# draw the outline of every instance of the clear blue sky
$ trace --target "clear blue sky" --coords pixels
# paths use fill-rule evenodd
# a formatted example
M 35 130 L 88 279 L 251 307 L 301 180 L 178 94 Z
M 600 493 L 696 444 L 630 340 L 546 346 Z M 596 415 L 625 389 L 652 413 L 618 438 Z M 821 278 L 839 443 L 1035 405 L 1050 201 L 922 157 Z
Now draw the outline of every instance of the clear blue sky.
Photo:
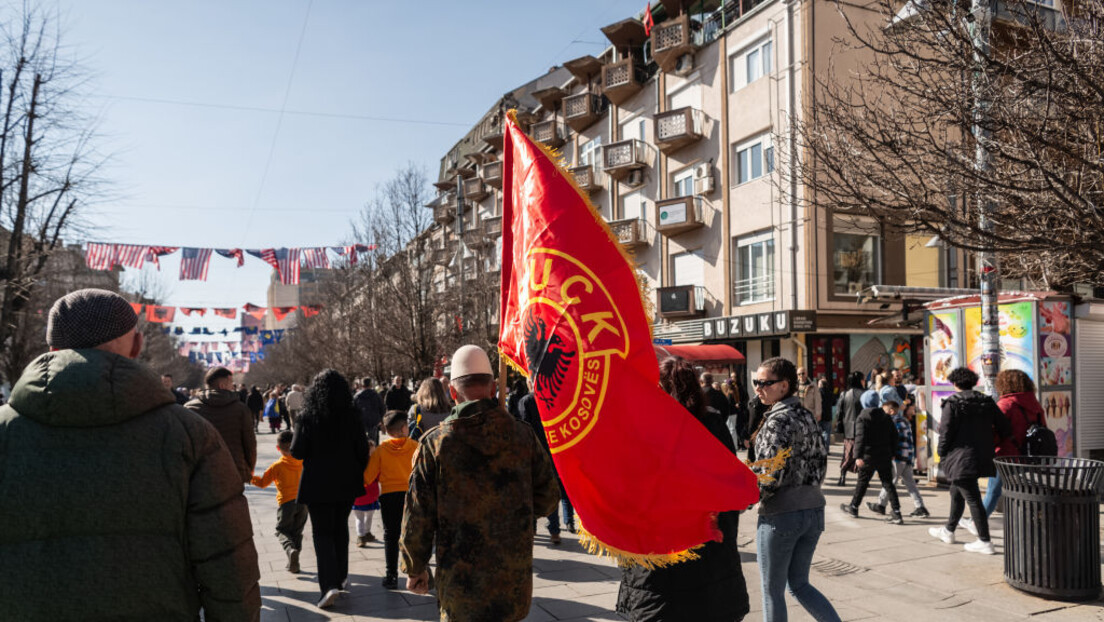
M 602 52 L 607 43 L 599 28 L 643 11 L 645 0 L 600 0 L 440 2 L 341 0 L 40 0 L 41 6 L 61 11 L 64 39 L 94 75 L 88 91 L 88 111 L 100 115 L 101 149 L 115 155 L 107 174 L 119 199 L 96 210 L 97 231 L 88 237 L 104 241 L 189 246 L 245 248 L 336 245 L 348 237 L 348 224 L 381 183 L 407 162 L 423 163 L 434 176 L 440 158 L 503 93 L 574 57 Z M 168 304 L 179 306 L 239 306 L 249 301 L 263 306 L 270 268 L 251 257 L 240 270 L 229 260 L 213 257 L 207 283 L 177 282 L 177 255 L 166 259 L 161 277 Z

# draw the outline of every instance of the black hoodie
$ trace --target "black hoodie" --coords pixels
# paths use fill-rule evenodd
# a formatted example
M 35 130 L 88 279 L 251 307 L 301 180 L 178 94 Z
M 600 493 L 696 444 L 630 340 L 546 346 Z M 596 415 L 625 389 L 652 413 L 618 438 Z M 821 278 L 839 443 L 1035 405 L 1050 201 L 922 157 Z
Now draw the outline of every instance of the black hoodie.
M 1001 440 L 1012 435 L 1011 425 L 991 397 L 971 390 L 956 393 L 944 400 L 939 428 L 938 452 L 941 457 L 940 471 L 950 481 L 983 477 L 991 477 L 995 475 L 993 460 L 995 452 L 994 441 L 994 429 Z

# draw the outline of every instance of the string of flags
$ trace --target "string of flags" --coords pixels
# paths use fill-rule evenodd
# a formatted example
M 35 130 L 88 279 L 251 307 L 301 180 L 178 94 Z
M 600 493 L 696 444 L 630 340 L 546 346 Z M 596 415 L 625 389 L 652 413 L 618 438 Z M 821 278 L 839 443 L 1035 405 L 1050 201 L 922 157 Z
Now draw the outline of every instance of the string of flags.
M 136 314 L 140 316 L 145 315 L 146 320 L 152 323 L 170 323 L 174 321 L 177 311 L 188 317 L 204 317 L 209 310 L 217 317 L 233 320 L 238 319 L 238 308 L 234 307 L 224 308 L 201 308 L 152 305 L 145 305 L 138 303 L 130 303 Z M 270 311 L 277 322 L 281 321 L 290 314 L 299 311 L 307 318 L 312 317 L 320 313 L 323 305 L 308 305 L 277 307 L 262 307 L 247 303 L 241 307 L 243 314 L 251 316 L 258 320 L 262 320 Z
M 86 264 L 90 269 L 108 271 L 117 266 L 140 269 L 149 261 L 160 271 L 160 258 L 181 251 L 179 280 L 191 280 L 206 281 L 211 257 L 215 254 L 235 261 L 237 267 L 242 267 L 246 254 L 260 259 L 274 268 L 283 284 L 288 285 L 298 284 L 301 265 L 311 269 L 328 269 L 332 267 L 329 252 L 355 265 L 358 261 L 358 255 L 374 250 L 376 245 L 356 244 L 341 246 L 302 248 L 222 249 L 88 242 L 85 249 Z

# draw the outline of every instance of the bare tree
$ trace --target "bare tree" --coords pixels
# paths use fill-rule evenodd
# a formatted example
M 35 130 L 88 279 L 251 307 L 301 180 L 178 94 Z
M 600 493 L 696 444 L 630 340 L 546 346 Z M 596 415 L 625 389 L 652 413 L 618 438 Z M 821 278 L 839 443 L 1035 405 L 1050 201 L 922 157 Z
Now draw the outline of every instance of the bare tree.
M 835 41 L 838 63 L 814 78 L 814 101 L 803 123 L 794 123 L 805 163 L 796 173 L 809 191 L 806 197 L 816 206 L 869 215 L 902 229 L 929 232 L 958 247 L 999 252 L 1005 271 L 1053 286 L 1084 280 L 1097 281 L 1104 267 L 1104 158 L 1104 30 L 1104 0 L 1066 2 L 1063 12 L 1026 0 L 995 0 L 989 5 L 995 14 L 990 48 L 977 47 L 972 30 L 977 22 L 965 0 L 879 0 L 862 6 L 836 1 L 847 32 Z M 988 133 L 989 168 L 976 166 L 975 122 Z M 979 227 L 978 200 L 992 204 L 993 231 Z
M 103 160 L 92 148 L 93 124 L 77 110 L 77 91 L 83 79 L 78 65 L 63 53 L 57 16 L 25 3 L 21 14 L 0 26 L 0 347 L 11 352 L 34 336 L 17 334 L 36 325 L 26 315 L 37 313 L 34 295 L 52 254 L 63 246 L 62 236 L 76 229 L 82 209 L 102 191 L 102 183 L 98 176 Z M 6 361 L 6 374 L 21 361 Z

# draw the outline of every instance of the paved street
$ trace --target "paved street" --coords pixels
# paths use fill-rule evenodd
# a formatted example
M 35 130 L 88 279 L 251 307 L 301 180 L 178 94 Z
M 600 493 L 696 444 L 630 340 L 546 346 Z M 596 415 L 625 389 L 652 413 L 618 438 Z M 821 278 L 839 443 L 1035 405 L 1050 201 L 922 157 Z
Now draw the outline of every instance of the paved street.
M 811 581 L 830 598 L 844 620 L 1003 621 L 1025 619 L 1048 621 L 1104 620 L 1104 600 L 1080 605 L 1034 598 L 1008 587 L 1003 580 L 1003 538 L 998 514 L 993 536 L 999 555 L 985 556 L 963 552 L 961 544 L 950 546 L 928 537 L 927 527 L 938 525 L 950 506 L 946 490 L 926 489 L 924 498 L 935 519 L 906 519 L 905 526 L 890 526 L 864 512 L 858 520 L 846 516 L 837 506 L 849 498 L 851 490 L 827 485 L 826 531 L 820 540 Z M 275 507 L 275 487 L 264 489 L 247 487 L 261 569 L 262 620 L 295 622 L 309 620 L 437 620 L 435 598 L 380 588 L 384 565 L 382 541 L 363 549 L 351 548 L 349 593 L 327 612 L 314 607 L 318 597 L 309 527 L 305 539 L 301 574 L 293 575 L 284 570 L 286 559 L 273 534 Z M 563 546 L 550 546 L 542 518 L 534 553 L 534 602 L 528 620 L 620 620 L 614 609 L 620 573 L 613 564 L 585 553 L 571 534 L 565 533 Z M 741 549 L 752 609 L 746 620 L 761 620 L 761 604 L 754 538 L 754 510 L 741 523 Z M 277 457 L 272 434 L 260 434 L 258 474 Z M 790 620 L 801 621 L 812 619 L 790 599 Z M 838 454 L 833 454 L 827 482 L 836 481 Z M 377 512 L 372 532 L 382 539 L 382 526 Z M 911 511 L 911 502 L 903 495 L 904 512 Z M 971 538 L 964 530 L 959 530 L 959 538 Z

